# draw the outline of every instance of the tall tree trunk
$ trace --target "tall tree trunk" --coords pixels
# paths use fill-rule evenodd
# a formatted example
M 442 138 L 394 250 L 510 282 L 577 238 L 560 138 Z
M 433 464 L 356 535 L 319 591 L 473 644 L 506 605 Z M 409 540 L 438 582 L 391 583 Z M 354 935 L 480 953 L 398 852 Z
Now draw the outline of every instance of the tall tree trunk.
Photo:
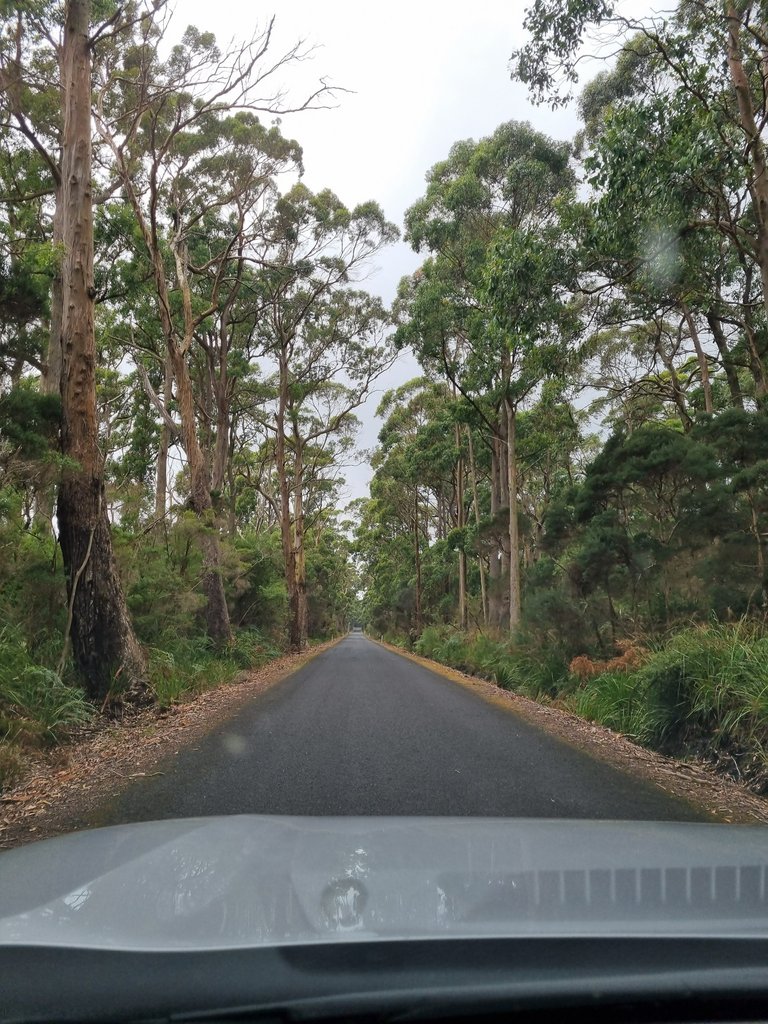
M 465 522 L 464 495 L 464 466 L 461 451 L 461 439 L 459 423 L 455 423 L 455 442 L 458 454 L 456 473 L 457 528 L 464 530 Z M 467 630 L 467 560 L 463 540 L 462 545 L 458 553 L 459 587 L 459 625 L 462 630 Z
M 296 630 L 299 640 L 299 645 L 302 650 L 307 644 L 309 622 L 307 588 L 303 504 L 303 478 L 304 472 L 301 443 L 297 433 L 295 433 L 294 442 L 296 447 L 294 481 L 294 541 L 297 602 L 297 621 Z
M 688 306 L 685 302 L 681 302 L 680 307 L 683 313 L 695 351 L 700 370 L 701 383 L 706 413 L 712 414 L 714 410 L 707 355 L 704 351 L 696 325 Z
M 521 597 L 519 537 L 516 441 L 516 431 L 515 412 L 508 398 L 504 400 L 507 423 L 507 473 L 509 500 L 509 545 L 510 549 L 509 566 L 509 626 L 511 632 L 518 628 L 521 618 Z
M 672 388 L 672 396 L 679 413 L 683 428 L 686 433 L 690 431 L 693 425 L 693 421 L 689 413 L 684 392 L 674 363 L 674 356 L 665 350 L 664 346 L 660 341 L 657 347 L 657 351 L 668 372 Z
M 206 629 L 209 637 L 218 645 L 224 645 L 231 637 L 230 621 L 222 575 L 222 556 L 217 524 L 211 496 L 210 473 L 205 457 L 197 437 L 194 396 L 188 368 L 183 352 L 173 342 L 170 351 L 176 383 L 183 445 L 186 453 L 190 480 L 190 501 L 192 509 L 200 519 L 200 543 L 203 559 L 203 591 L 206 596 Z
M 729 389 L 732 405 L 737 408 L 744 409 L 744 404 L 737 369 L 730 352 L 720 319 L 714 312 L 709 311 L 706 316 L 707 322 L 719 352 Z
M 62 59 L 63 128 L 62 141 L 61 230 L 64 256 L 61 273 L 61 305 L 60 310 L 61 344 L 62 453 L 72 463 L 61 476 L 57 512 L 71 617 L 70 632 L 74 659 L 92 699 L 104 700 L 117 685 L 122 692 L 139 690 L 146 680 L 146 662 L 132 628 L 114 558 L 104 493 L 103 462 L 98 446 L 96 396 L 96 354 L 94 328 L 93 232 L 91 182 L 91 74 L 88 36 L 90 24 L 90 0 L 69 0 L 66 7 Z
M 212 490 L 219 493 L 223 490 L 226 478 L 230 451 L 230 425 L 229 402 L 225 387 L 217 387 L 215 391 L 216 413 L 216 434 L 214 446 L 212 473 Z
M 291 517 L 291 507 L 287 468 L 285 421 L 288 403 L 288 368 L 286 355 L 282 352 L 279 357 L 279 387 L 275 457 L 279 485 L 280 505 L 280 527 L 289 607 L 288 612 L 288 639 L 291 650 L 298 651 L 301 646 L 299 597 L 296 582 L 296 566 Z
M 504 630 L 509 628 L 510 603 L 510 546 L 509 523 L 510 507 L 507 436 L 508 427 L 505 404 L 503 402 L 500 410 L 501 422 L 501 433 L 499 447 L 499 479 L 500 509 L 506 510 L 506 529 L 499 522 L 500 530 L 499 537 L 501 550 L 500 571 L 502 583 L 499 629 Z
M 504 612 L 504 605 L 502 589 L 502 567 L 503 551 L 501 545 L 497 542 L 494 549 L 490 552 L 488 601 L 489 607 L 489 624 L 495 629 L 499 630 L 503 628 Z M 497 520 L 500 514 L 501 500 L 500 490 L 501 468 L 501 444 L 499 436 L 494 436 L 492 440 L 491 461 L 491 516 L 493 524 L 494 538 L 498 527 Z
M 421 634 L 422 628 L 422 588 L 421 565 L 420 540 L 419 501 L 418 488 L 414 488 L 414 552 L 415 574 L 415 629 L 417 636 Z
M 227 507 L 228 533 L 230 537 L 234 537 L 237 531 L 237 498 L 232 456 L 232 451 L 230 451 L 230 455 L 227 464 L 228 502 Z
M 155 515 L 158 522 L 162 522 L 166 516 L 168 485 L 167 481 L 169 448 L 171 439 L 169 427 L 163 419 L 161 423 L 160 438 L 156 466 L 155 497 Z M 166 351 L 164 375 L 163 403 L 166 411 L 170 410 L 172 394 L 172 386 L 173 374 L 170 356 Z
M 173 375 L 176 381 L 182 440 L 186 455 L 190 477 L 192 509 L 200 519 L 200 542 L 203 559 L 203 591 L 207 597 L 206 616 L 206 631 L 211 640 L 220 647 L 231 639 L 231 627 L 222 574 L 222 556 L 218 525 L 211 492 L 211 469 L 198 437 L 194 390 L 187 357 L 193 343 L 195 326 L 191 288 L 188 273 L 189 261 L 186 238 L 180 228 L 173 236 L 172 244 L 178 284 L 181 292 L 184 326 L 184 335 L 181 345 L 177 343 L 172 331 L 165 332 L 172 363 Z
M 762 406 L 768 396 L 768 371 L 765 358 L 765 343 L 759 343 L 754 324 L 753 308 L 751 302 L 754 267 L 744 256 L 740 256 L 740 261 L 744 274 L 744 285 L 741 302 L 744 331 L 750 363 L 750 369 L 755 385 L 755 396 L 758 402 Z
M 54 271 L 51 283 L 50 325 L 48 351 L 42 381 L 42 389 L 45 394 L 59 394 L 62 371 L 62 318 L 63 312 L 62 265 L 58 264 Z M 61 247 L 63 243 L 63 229 L 64 203 L 62 197 L 62 186 L 58 183 L 56 191 L 56 204 L 53 220 L 52 243 L 55 247 Z
M 470 467 L 470 475 L 473 497 L 473 505 L 476 525 L 479 537 L 481 519 L 479 505 L 476 468 L 472 438 L 470 427 L 466 426 Z M 478 551 L 478 563 L 480 578 L 483 625 L 488 626 L 488 607 L 484 561 L 482 551 Z

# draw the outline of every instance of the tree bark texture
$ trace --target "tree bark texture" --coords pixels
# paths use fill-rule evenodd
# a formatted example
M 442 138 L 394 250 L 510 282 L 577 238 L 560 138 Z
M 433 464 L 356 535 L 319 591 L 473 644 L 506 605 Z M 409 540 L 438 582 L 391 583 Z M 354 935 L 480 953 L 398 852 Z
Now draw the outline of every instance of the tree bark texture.
M 415 604 L 414 608 L 415 628 L 416 636 L 420 635 L 422 630 L 422 586 L 420 540 L 419 499 L 418 488 L 414 488 L 414 507 L 413 528 L 415 575 Z
M 470 429 L 467 425 L 466 429 L 468 442 L 468 449 L 475 521 L 479 537 L 481 521 L 478 493 L 474 448 Z M 485 570 L 483 554 L 481 550 L 478 554 L 478 565 L 480 578 L 483 625 L 488 626 L 488 607 Z
M 736 408 L 744 409 L 744 403 L 737 369 L 730 352 L 720 319 L 711 311 L 706 314 L 707 322 L 714 340 L 717 346 L 721 361 L 728 385 L 732 404 Z
M 500 544 L 496 542 L 495 549 L 491 550 L 489 566 L 488 607 L 489 626 L 500 631 L 504 626 L 503 561 L 503 552 Z M 501 474 L 500 463 L 500 455 L 501 443 L 498 436 L 494 436 L 492 440 L 491 461 L 491 517 L 494 524 L 494 533 L 502 504 L 500 490 L 500 478 Z
M 295 576 L 297 619 L 296 631 L 299 639 L 301 649 L 307 645 L 309 624 L 305 542 L 304 527 L 303 494 L 304 471 L 301 446 L 298 436 L 295 436 L 295 445 L 294 524 Z
M 90 24 L 90 0 L 69 0 L 66 8 L 62 64 L 63 129 L 62 142 L 62 183 L 58 198 L 61 204 L 61 236 L 64 254 L 61 271 L 61 346 L 62 452 L 72 464 L 64 472 L 59 491 L 57 513 L 71 614 L 71 639 L 74 658 L 91 697 L 102 701 L 117 689 L 123 692 L 140 688 L 146 679 L 146 662 L 132 628 L 114 558 L 104 493 L 102 457 L 98 447 L 96 399 L 96 359 L 94 326 L 93 237 L 91 181 L 91 115 L 89 30 Z
M 461 453 L 461 440 L 459 423 L 455 427 L 455 441 L 458 454 L 456 474 L 457 527 L 463 531 L 465 524 L 464 493 L 464 465 Z M 466 630 L 468 622 L 467 613 L 467 561 L 463 542 L 458 554 L 459 612 L 459 625 L 461 630 Z
M 507 484 L 509 507 L 509 546 L 510 550 L 509 561 L 509 627 L 512 632 L 518 628 L 521 618 L 521 590 L 520 567 L 517 469 L 516 444 L 516 421 L 515 412 L 510 399 L 505 399 L 505 407 L 507 426 Z
M 290 492 L 287 469 L 286 434 L 285 423 L 288 404 L 288 368 L 285 356 L 281 355 L 279 359 L 279 390 L 276 429 L 275 461 L 279 484 L 281 537 L 284 560 L 286 585 L 289 605 L 288 638 L 290 649 L 296 651 L 302 648 L 300 621 L 299 593 L 296 584 L 296 562 L 291 511 Z
M 169 449 L 171 440 L 171 435 L 169 427 L 166 422 L 162 420 L 160 430 L 160 436 L 156 466 L 155 493 L 155 515 L 158 523 L 162 523 L 166 515 L 168 486 L 167 482 Z M 171 404 L 173 375 L 170 357 L 166 352 L 164 378 L 163 405 L 166 411 L 170 409 Z
M 702 346 L 698 330 L 693 317 L 686 303 L 682 302 L 681 307 L 695 351 L 700 371 L 701 384 L 704 400 L 706 413 L 712 414 L 714 410 L 712 391 L 709 373 L 708 358 Z

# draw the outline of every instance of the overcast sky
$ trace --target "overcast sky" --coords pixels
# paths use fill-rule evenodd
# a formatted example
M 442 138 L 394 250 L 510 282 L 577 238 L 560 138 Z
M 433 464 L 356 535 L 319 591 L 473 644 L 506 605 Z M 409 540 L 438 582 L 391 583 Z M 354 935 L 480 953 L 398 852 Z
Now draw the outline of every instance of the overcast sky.
M 340 95 L 335 109 L 306 112 L 284 118 L 282 131 L 300 141 L 304 151 L 305 181 L 312 190 L 329 186 L 348 206 L 372 198 L 380 203 L 389 219 L 402 226 L 404 212 L 423 192 L 426 171 L 445 156 L 455 140 L 488 136 L 503 120 L 528 120 L 552 137 L 570 139 L 578 126 L 573 111 L 532 107 L 522 86 L 510 81 L 507 67 L 510 53 L 523 39 L 522 23 L 525 4 L 519 0 L 475 0 L 474 4 L 452 0 L 356 0 L 250 0 L 176 0 L 174 36 L 188 24 L 213 31 L 222 43 L 232 38 L 244 39 L 276 14 L 274 54 L 303 39 L 317 47 L 312 60 L 284 74 L 284 85 L 297 100 L 321 76 L 354 92 Z M 382 253 L 366 286 L 391 303 L 400 277 L 416 269 L 420 258 L 403 242 Z M 374 414 L 381 392 L 419 374 L 418 363 L 404 353 L 360 413 L 363 423 L 358 442 L 363 449 L 375 446 L 380 424 Z M 366 495 L 370 471 L 366 464 L 346 470 L 348 499 Z

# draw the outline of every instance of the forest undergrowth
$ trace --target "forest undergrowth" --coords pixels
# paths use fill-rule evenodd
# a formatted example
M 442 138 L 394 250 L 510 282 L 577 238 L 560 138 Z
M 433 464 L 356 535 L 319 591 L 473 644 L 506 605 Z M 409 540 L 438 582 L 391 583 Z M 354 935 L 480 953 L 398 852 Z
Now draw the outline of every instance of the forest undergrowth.
M 66 743 L 80 735 L 82 728 L 98 720 L 102 711 L 118 715 L 125 711 L 117 700 L 111 708 L 96 708 L 66 670 L 61 677 L 54 669 L 37 662 L 18 628 L 7 625 L 0 630 L 0 792 L 18 780 L 29 758 Z M 253 628 L 236 631 L 230 644 L 223 651 L 216 651 L 204 635 L 192 636 L 166 635 L 162 645 L 148 648 L 149 677 L 145 701 L 161 709 L 190 700 L 202 692 L 232 683 L 241 677 L 243 672 L 261 667 L 284 653 L 285 648 Z
M 162 709 L 193 699 L 199 693 L 238 681 L 244 672 L 257 669 L 283 655 L 287 649 L 286 598 L 277 538 L 272 534 L 257 536 L 246 531 L 236 542 L 226 542 L 225 584 L 234 621 L 230 642 L 217 647 L 205 633 L 204 600 L 199 591 L 200 563 L 193 534 L 183 518 L 161 535 L 118 533 L 116 547 L 127 599 L 148 664 L 147 680 L 137 703 Z M 137 700 L 135 695 L 127 706 L 120 675 L 116 672 L 112 690 L 101 703 L 89 699 L 64 640 L 67 608 L 62 570 L 52 538 L 41 532 L 21 531 L 9 526 L 0 530 L 0 550 L 7 554 L 0 566 L 0 710 L 0 792 L 17 782 L 30 762 L 105 722 L 122 717 Z M 341 556 L 318 545 L 310 558 L 309 574 L 324 588 L 323 598 L 311 601 L 311 643 L 333 637 L 346 625 L 345 593 L 330 593 L 327 577 L 339 568 Z

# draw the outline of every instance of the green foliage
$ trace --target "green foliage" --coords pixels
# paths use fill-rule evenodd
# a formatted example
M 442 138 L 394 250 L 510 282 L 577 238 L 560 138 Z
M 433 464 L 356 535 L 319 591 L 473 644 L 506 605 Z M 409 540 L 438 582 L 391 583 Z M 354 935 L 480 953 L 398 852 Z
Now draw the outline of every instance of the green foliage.
M 66 685 L 55 672 L 35 663 L 18 629 L 6 626 L 0 630 L 0 729 L 4 740 L 24 740 L 50 743 L 59 740 L 69 728 L 83 724 L 92 717 L 93 710 L 86 700 L 82 690 Z
M 38 666 L 28 666 L 14 679 L 0 684 L 0 700 L 10 711 L 11 715 L 33 722 L 46 740 L 57 741 L 67 728 L 85 723 L 93 716 L 94 710 L 87 702 L 81 689 L 66 685 L 54 671 Z
M 629 672 L 606 672 L 582 685 L 573 703 L 578 713 L 627 735 L 641 743 L 674 752 L 689 751 L 708 754 L 720 750 L 741 758 L 763 752 L 768 718 L 768 635 L 754 623 L 744 620 L 734 624 L 714 623 L 682 630 L 655 648 L 641 667 Z
M 218 656 L 212 651 L 206 638 L 201 636 L 194 639 L 183 640 L 167 637 L 163 647 L 148 648 L 151 686 L 157 703 L 160 707 L 166 707 L 229 681 L 234 673 L 235 667 L 233 663 Z
M 670 725 L 669 708 L 664 705 L 645 677 L 634 673 L 613 672 L 604 674 L 591 681 L 579 693 L 574 705 L 577 713 L 591 721 L 595 721 L 625 735 L 639 743 L 654 746 L 660 746 Z
M 734 624 L 716 623 L 683 631 L 675 635 L 640 671 L 649 688 L 672 711 L 670 729 L 676 731 L 684 742 L 694 742 L 702 736 L 730 749 L 754 746 L 756 741 L 765 739 L 765 729 L 768 718 L 768 636 L 752 622 L 744 621 Z
M 484 634 L 464 634 L 449 626 L 437 627 L 426 628 L 415 644 L 415 651 L 423 656 L 460 670 L 488 679 L 501 687 L 532 697 L 555 696 L 567 677 L 567 665 L 555 650 L 543 651 L 518 643 L 514 644 L 494 639 Z
M 197 694 L 234 681 L 242 671 L 257 668 L 279 656 L 281 650 L 269 639 L 254 629 L 236 630 L 231 645 L 223 653 L 215 650 L 204 635 L 184 638 L 171 634 L 163 635 L 159 646 L 149 648 L 150 674 L 153 693 L 159 706 L 164 707 L 189 699 Z
M 4 441 L 12 450 L 15 456 L 27 459 L 41 458 L 48 455 L 57 435 L 60 415 L 60 400 L 58 396 L 43 394 L 25 385 L 13 389 L 4 395 L 0 395 L 0 440 Z

